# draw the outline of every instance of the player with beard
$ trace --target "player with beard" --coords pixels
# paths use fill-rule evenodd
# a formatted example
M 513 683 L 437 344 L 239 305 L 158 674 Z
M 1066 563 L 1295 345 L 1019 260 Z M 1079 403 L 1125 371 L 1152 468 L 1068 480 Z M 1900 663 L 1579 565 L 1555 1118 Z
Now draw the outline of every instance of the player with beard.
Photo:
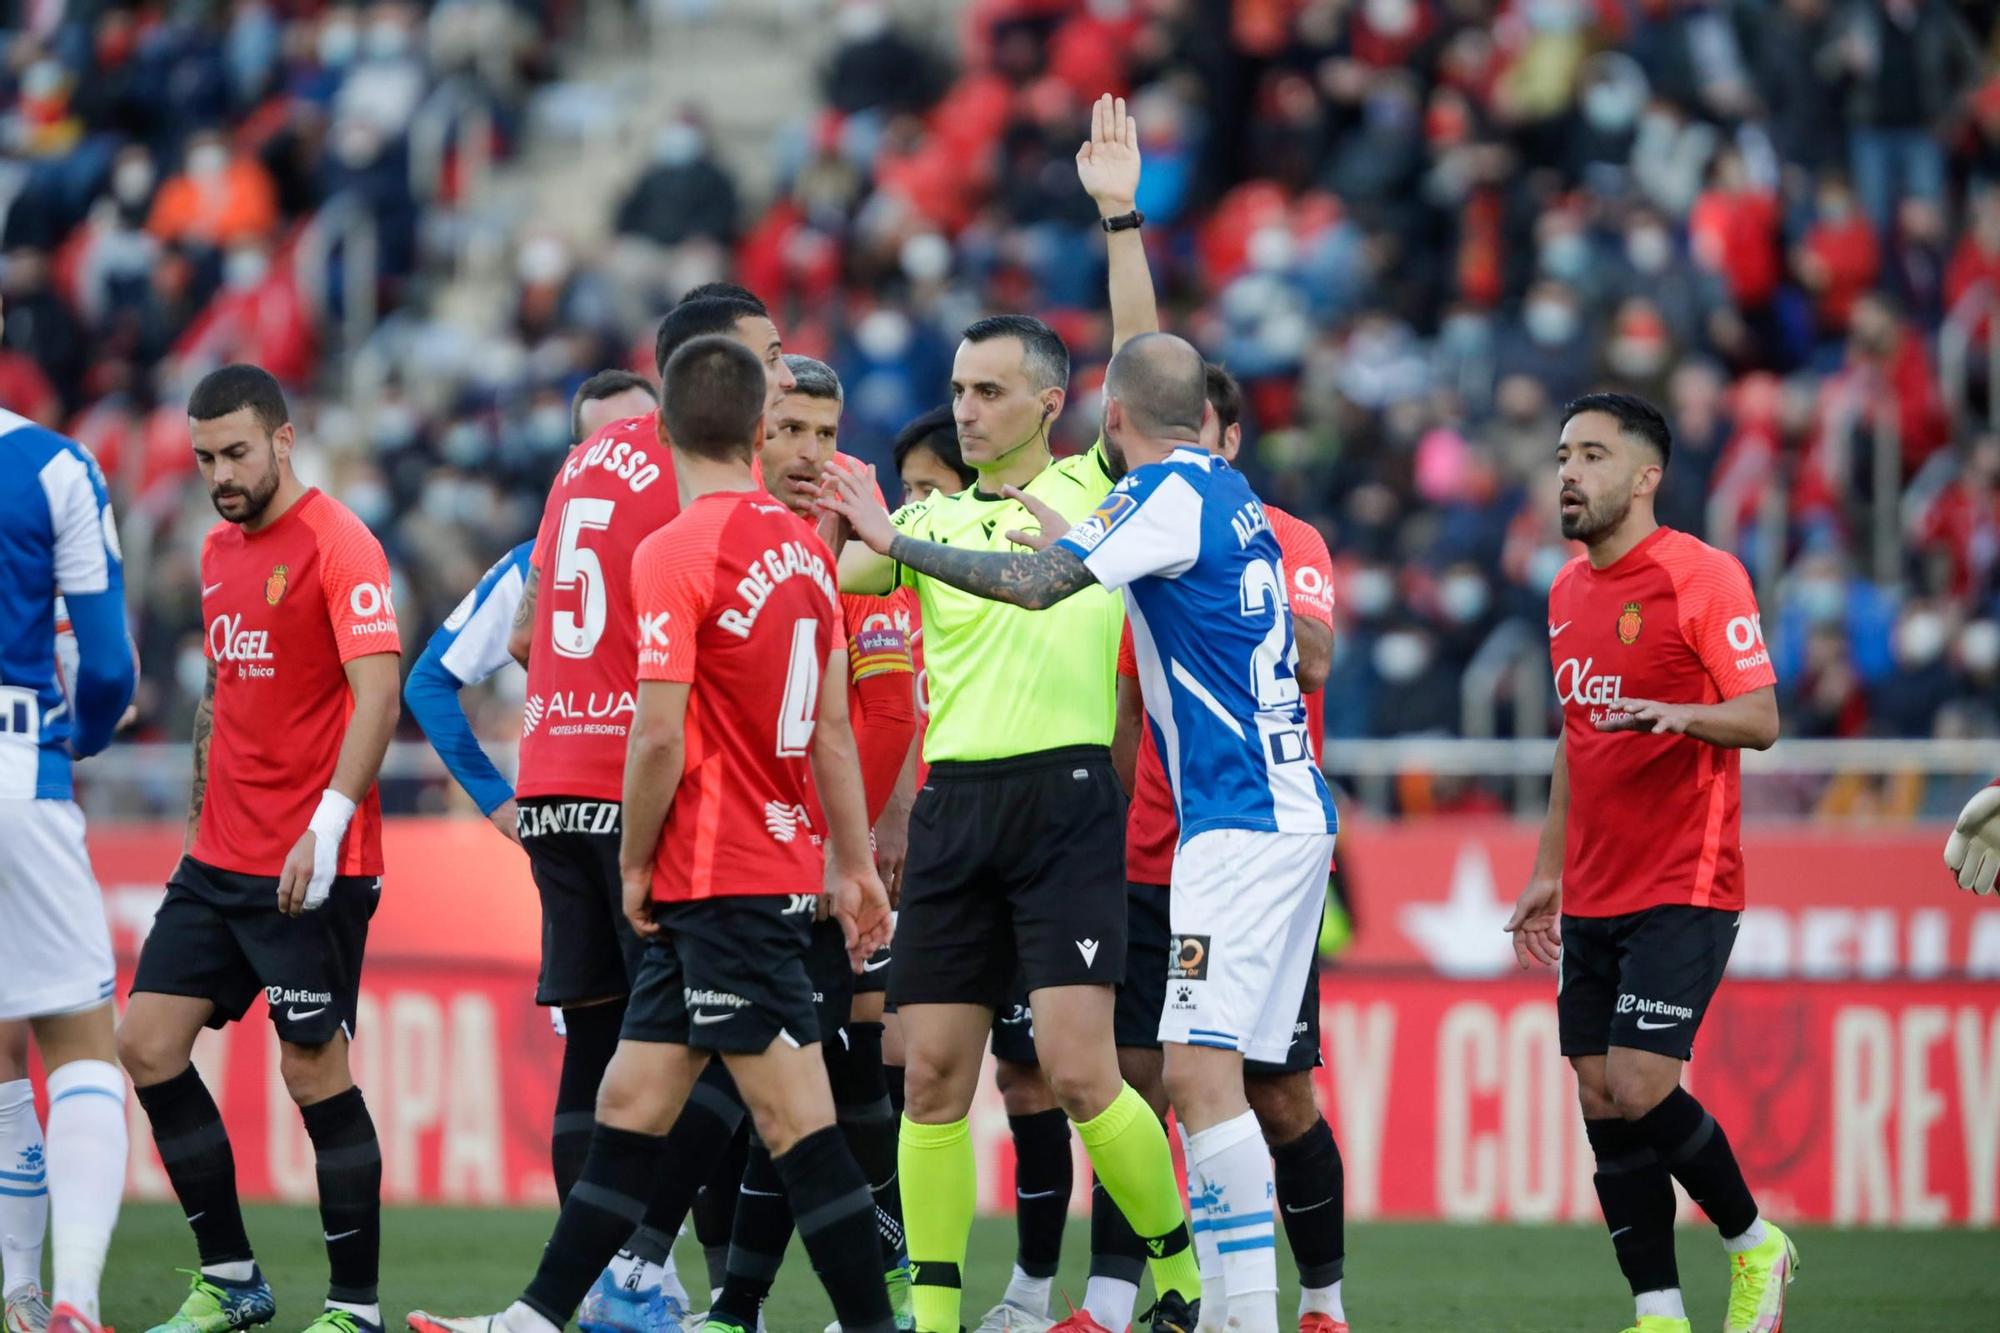
M 849 968 L 838 922 L 816 922 L 807 966 L 826 1039 L 821 1046 L 841 1130 L 870 1183 L 890 1300 L 900 1327 L 907 1327 L 909 1279 L 897 1185 L 896 1126 L 883 1073 L 879 1011 L 871 1022 L 850 1021 L 850 997 L 858 979 Z M 843 593 L 840 598 L 847 640 L 849 704 L 870 824 L 880 821 L 915 735 L 911 666 L 905 627 L 911 617 L 910 594 L 904 590 L 886 598 Z M 808 524 L 819 521 L 815 503 L 823 474 L 836 457 L 843 398 L 839 379 L 829 366 L 806 356 L 786 356 L 796 385 L 777 402 L 759 455 L 764 487 Z M 742 1178 L 723 1288 L 707 1318 L 708 1329 L 743 1331 L 754 1327 L 784 1258 L 794 1222 L 790 1204 L 767 1147 L 753 1138 Z M 882 955 L 867 962 L 861 977 L 878 976 L 889 960 Z
M 1724 973 L 1746 898 L 1740 834 L 1740 749 L 1768 749 L 1780 734 L 1775 680 L 1751 583 L 1737 559 L 1656 521 L 1653 504 L 1671 455 L 1671 433 L 1659 409 L 1631 395 L 1600 392 L 1568 404 L 1555 454 L 1563 535 L 1587 547 L 1560 572 L 1548 595 L 1550 653 L 1565 724 L 1556 748 L 1549 807 L 1531 879 L 1507 923 L 1520 964 L 1558 966 L 1557 1011 L 1561 1049 L 1574 1068 L 1606 1226 L 1636 1303 L 1636 1333 L 1687 1333 L 1673 1236 L 1676 1179 L 1707 1214 L 1723 1238 L 1731 1279 L 1724 1333 L 1769 1333 L 1780 1326 L 1798 1252 L 1780 1228 L 1761 1217 L 1725 1132 L 1680 1082 L 1699 1024 Z
M 279 1041 L 279 1072 L 314 1146 L 322 1225 L 331 1273 L 325 1309 L 309 1326 L 323 1333 L 379 1332 L 380 1153 L 374 1125 L 348 1065 L 368 923 L 378 903 L 383 864 L 376 776 L 398 717 L 400 643 L 383 549 L 357 517 L 331 497 L 302 485 L 291 466 L 295 435 L 278 382 L 260 368 L 237 364 L 213 372 L 196 386 L 188 405 L 194 454 L 221 522 L 206 535 L 200 570 L 209 680 L 195 720 L 195 770 L 185 849 L 143 947 L 119 1038 L 119 1052 L 151 1124 L 164 1166 L 197 1240 L 201 1267 L 180 1310 L 154 1333 L 219 1333 L 271 1321 L 276 1306 L 244 1230 L 227 1130 L 189 1055 L 200 1030 L 238 1020 L 261 994 Z

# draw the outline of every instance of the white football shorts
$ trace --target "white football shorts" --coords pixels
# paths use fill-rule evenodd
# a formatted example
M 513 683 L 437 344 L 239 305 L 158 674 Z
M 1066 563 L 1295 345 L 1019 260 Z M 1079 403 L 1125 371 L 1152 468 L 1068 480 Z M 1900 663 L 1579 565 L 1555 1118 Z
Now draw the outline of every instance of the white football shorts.
M 1251 1059 L 1273 1063 L 1285 1060 L 1317 943 L 1335 837 L 1331 834 L 1219 829 L 1197 834 L 1178 849 L 1173 865 L 1170 898 L 1171 951 L 1159 1036 L 1162 1042 L 1238 1050 Z
M 74 802 L 65 800 L 0 799 L 0 912 L 0 1020 L 53 1016 L 90 1009 L 113 998 L 116 978 L 103 898 L 87 856 L 84 815 Z

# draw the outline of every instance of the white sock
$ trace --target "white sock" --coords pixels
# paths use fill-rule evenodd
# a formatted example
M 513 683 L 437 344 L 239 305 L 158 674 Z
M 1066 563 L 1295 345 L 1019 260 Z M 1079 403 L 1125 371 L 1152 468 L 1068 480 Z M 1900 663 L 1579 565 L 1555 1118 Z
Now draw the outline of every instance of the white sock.
M 1764 1243 L 1768 1234 L 1763 1220 L 1759 1217 L 1753 1221 L 1749 1228 L 1739 1236 L 1722 1238 L 1726 1253 L 1736 1253 L 1751 1250 Z
M 1013 1270 L 1002 1300 L 1040 1316 L 1046 1316 L 1053 1283 L 1053 1277 L 1034 1277 L 1025 1273 L 1017 1264 Z
M 248 1282 L 256 1273 L 254 1260 L 244 1260 L 202 1266 L 200 1270 L 203 1276 L 233 1283 Z
M 1188 1181 L 1191 1238 L 1196 1252 L 1202 1289 L 1201 1312 L 1196 1333 L 1218 1333 L 1225 1328 L 1227 1313 L 1227 1295 L 1216 1238 L 1208 1217 L 1208 1198 L 1193 1169 L 1193 1156 L 1188 1133 L 1176 1118 L 1176 1128 L 1182 1143 L 1184 1157 L 1189 1164 Z
M 124 1076 L 114 1064 L 87 1059 L 66 1063 L 49 1074 L 48 1172 L 54 1264 L 52 1295 L 57 1303 L 70 1303 L 94 1322 L 99 1316 L 98 1293 L 108 1247 L 119 1216 L 125 1181 L 128 1142 Z
M 40 1290 L 43 1245 L 48 1215 L 44 1141 L 28 1079 L 0 1083 L 0 1293 L 9 1293 L 28 1283 Z
M 1301 1291 L 1299 1311 L 1301 1318 L 1311 1313 L 1324 1313 L 1339 1322 L 1346 1322 L 1342 1300 L 1342 1280 L 1337 1280 L 1329 1286 L 1316 1288 L 1302 1287 Z
M 343 1302 L 328 1299 L 325 1303 L 325 1309 L 346 1311 L 379 1327 L 383 1323 L 379 1304 L 362 1304 Z
M 1083 1307 L 1097 1323 L 1108 1329 L 1122 1331 L 1131 1324 L 1139 1289 L 1135 1283 L 1113 1277 L 1092 1275 L 1088 1278 Z
M 1681 1290 L 1676 1287 L 1637 1294 L 1635 1301 L 1638 1318 L 1655 1317 L 1683 1319 L 1687 1317 L 1683 1304 Z
M 1188 1166 L 1191 1190 L 1197 1180 L 1207 1207 L 1208 1228 L 1214 1235 L 1227 1297 L 1227 1327 L 1247 1333 L 1277 1333 L 1275 1232 L 1272 1202 L 1274 1191 L 1272 1166 L 1255 1115 L 1247 1109 L 1237 1117 L 1188 1136 Z
M 516 1300 L 500 1315 L 500 1322 L 513 1333 L 563 1333 L 551 1321 L 521 1301 Z

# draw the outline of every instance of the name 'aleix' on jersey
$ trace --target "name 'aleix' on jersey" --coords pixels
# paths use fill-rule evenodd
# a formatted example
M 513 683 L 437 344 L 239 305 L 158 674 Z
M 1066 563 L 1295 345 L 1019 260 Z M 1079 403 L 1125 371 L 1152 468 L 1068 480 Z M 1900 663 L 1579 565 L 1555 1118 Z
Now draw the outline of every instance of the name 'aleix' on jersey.
M 270 678 L 275 676 L 275 657 L 270 647 L 270 631 L 266 629 L 250 629 L 243 627 L 243 613 L 225 613 L 215 617 L 208 626 L 208 641 L 210 654 L 217 663 L 235 664 L 239 678 Z
M 1262 505 L 1253 498 L 1231 516 L 1230 524 L 1240 548 L 1246 547 L 1259 532 L 1270 531 L 1270 525 Z
M 635 493 L 643 491 L 659 479 L 661 472 L 659 465 L 649 461 L 646 450 L 634 447 L 630 442 L 609 435 L 599 437 L 589 444 L 572 452 L 566 461 L 563 470 L 563 480 L 567 483 L 589 468 L 598 467 L 628 482 L 630 489 Z
M 778 549 L 767 548 L 759 559 L 749 564 L 747 574 L 735 585 L 744 605 L 742 609 L 731 607 L 720 612 L 716 619 L 717 626 L 742 639 L 748 638 L 763 606 L 778 585 L 795 576 L 805 575 L 820 587 L 832 604 L 838 605 L 838 593 L 825 560 L 800 541 L 787 541 Z M 647 628 L 641 623 L 642 644 Z

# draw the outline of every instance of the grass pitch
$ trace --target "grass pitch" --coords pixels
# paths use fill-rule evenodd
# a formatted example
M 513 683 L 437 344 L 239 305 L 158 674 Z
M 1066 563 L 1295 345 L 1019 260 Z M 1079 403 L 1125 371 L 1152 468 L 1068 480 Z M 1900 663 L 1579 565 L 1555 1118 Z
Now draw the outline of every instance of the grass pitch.
M 1350 1227 L 1346 1306 L 1357 1333 L 1615 1333 L 1631 1323 L 1629 1298 L 1602 1231 L 1585 1227 L 1465 1226 L 1372 1223 Z M 1989 1333 L 2000 1326 L 2000 1233 L 1967 1231 L 1911 1232 L 1800 1230 L 1801 1272 L 1785 1325 L 1798 1333 L 1922 1330 L 1926 1333 Z M 549 1211 L 398 1208 L 385 1210 L 382 1293 L 387 1323 L 395 1330 L 411 1307 L 446 1314 L 486 1314 L 502 1308 L 525 1285 L 553 1219 Z M 188 1281 L 174 1269 L 195 1265 L 193 1242 L 175 1206 L 128 1205 L 111 1253 L 105 1286 L 105 1318 L 125 1333 L 142 1333 L 176 1309 Z M 257 1207 L 246 1210 L 249 1230 L 279 1300 L 275 1330 L 302 1329 L 319 1309 L 326 1269 L 317 1212 L 305 1207 Z M 1706 1228 L 1684 1228 L 1677 1234 L 1690 1316 L 1698 1332 L 1720 1328 L 1728 1280 L 1718 1243 Z M 1011 1220 L 982 1220 L 976 1227 L 966 1278 L 965 1319 L 974 1323 L 1004 1288 L 1014 1252 Z M 818 1333 L 832 1316 L 796 1242 L 766 1313 L 771 1333 Z M 1058 1289 L 1081 1299 L 1087 1268 L 1088 1224 L 1072 1218 Z M 677 1255 L 691 1291 L 701 1291 L 701 1257 L 690 1237 Z M 1296 1309 L 1289 1257 L 1281 1252 L 1281 1314 Z

